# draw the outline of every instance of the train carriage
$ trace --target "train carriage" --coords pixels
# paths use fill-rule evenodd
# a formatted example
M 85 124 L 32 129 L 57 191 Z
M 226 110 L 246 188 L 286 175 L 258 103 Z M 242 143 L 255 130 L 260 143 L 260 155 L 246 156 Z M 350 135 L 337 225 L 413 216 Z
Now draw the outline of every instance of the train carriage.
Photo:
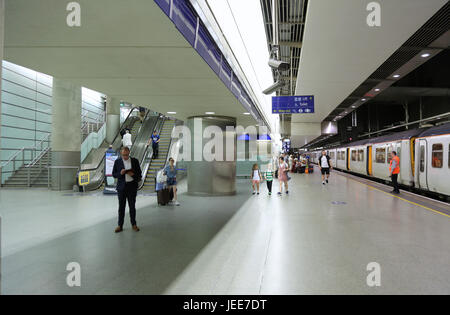
M 391 159 L 391 152 L 396 151 L 400 159 L 400 173 L 397 181 L 402 185 L 447 196 L 450 196 L 450 123 L 435 127 L 414 129 L 351 143 L 332 149 L 328 149 L 327 154 L 331 157 L 333 167 L 339 169 L 385 181 L 390 181 L 389 167 Z M 317 164 L 322 151 L 312 151 L 310 154 L 312 162 Z
M 450 194 L 450 124 L 447 124 L 431 128 L 422 132 L 417 138 L 415 142 L 415 151 L 416 161 L 414 169 L 415 177 L 415 187 L 419 189 L 449 196 Z

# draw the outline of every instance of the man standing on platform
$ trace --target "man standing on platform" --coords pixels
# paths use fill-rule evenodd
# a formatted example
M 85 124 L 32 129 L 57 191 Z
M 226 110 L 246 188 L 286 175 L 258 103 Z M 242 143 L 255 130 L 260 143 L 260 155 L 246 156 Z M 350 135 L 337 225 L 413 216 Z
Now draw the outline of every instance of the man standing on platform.
M 113 171 L 113 177 L 118 179 L 117 184 L 117 189 L 119 204 L 118 217 L 119 215 L 118 226 L 115 231 L 117 233 L 122 232 L 123 228 L 125 213 L 126 201 L 128 200 L 129 209 L 131 224 L 134 231 L 139 231 L 136 222 L 136 209 L 135 207 L 138 184 L 142 177 L 142 172 L 138 160 L 134 158 L 130 157 L 130 149 L 124 146 L 121 150 L 121 158 L 119 158 L 114 162 Z
M 398 194 L 400 193 L 397 180 L 398 180 L 398 175 L 400 172 L 400 160 L 398 156 L 397 155 L 396 151 L 392 151 L 391 154 L 391 159 L 389 168 L 390 176 L 392 180 L 393 187 L 394 187 L 393 191 L 390 192 L 392 193 Z

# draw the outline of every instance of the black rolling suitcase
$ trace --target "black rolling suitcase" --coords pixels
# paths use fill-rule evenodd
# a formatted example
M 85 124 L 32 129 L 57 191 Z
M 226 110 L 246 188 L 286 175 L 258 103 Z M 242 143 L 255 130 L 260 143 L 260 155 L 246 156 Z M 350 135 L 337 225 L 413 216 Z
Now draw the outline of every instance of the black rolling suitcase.
M 308 169 L 308 173 L 313 173 L 314 171 L 314 167 L 310 166 Z
M 298 171 L 300 171 L 298 172 L 302 174 L 305 173 L 306 166 L 305 168 L 305 166 L 301 166 L 302 167 L 299 167 Z
M 162 189 L 157 191 L 157 201 L 158 205 L 166 205 L 168 204 L 170 200 L 170 195 L 169 190 L 168 188 L 164 188 Z

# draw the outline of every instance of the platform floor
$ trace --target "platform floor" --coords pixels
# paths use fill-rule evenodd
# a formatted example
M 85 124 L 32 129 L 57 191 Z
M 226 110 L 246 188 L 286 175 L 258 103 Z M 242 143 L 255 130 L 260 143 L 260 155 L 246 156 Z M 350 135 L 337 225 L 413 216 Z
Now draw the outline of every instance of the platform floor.
M 156 207 L 154 196 L 138 196 L 138 221 L 141 231 L 135 234 L 128 225 L 123 233 L 113 234 L 116 223 L 116 197 L 97 194 L 90 196 L 40 190 L 0 190 L 0 212 L 2 219 L 2 294 L 300 294 L 450 294 L 450 216 L 434 212 L 433 208 L 392 196 L 380 189 L 334 172 L 327 186 L 321 185 L 320 173 L 309 174 L 292 174 L 289 195 L 268 196 L 264 183 L 259 196 L 252 196 L 248 180 L 238 180 L 238 195 L 230 197 L 198 198 L 181 193 L 179 207 Z M 69 288 L 66 284 L 66 264 L 77 261 L 81 266 L 81 287 Z M 365 269 L 371 261 L 381 265 L 381 287 L 369 287 L 365 281 L 369 272 Z M 274 191 L 278 191 L 278 183 L 274 181 Z

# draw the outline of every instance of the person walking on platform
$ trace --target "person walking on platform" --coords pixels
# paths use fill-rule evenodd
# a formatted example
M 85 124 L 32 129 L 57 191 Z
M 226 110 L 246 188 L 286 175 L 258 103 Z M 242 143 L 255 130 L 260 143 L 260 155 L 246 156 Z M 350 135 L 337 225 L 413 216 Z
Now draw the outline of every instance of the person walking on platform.
M 152 144 L 153 154 L 153 159 L 155 159 L 158 157 L 159 151 L 159 147 L 160 137 L 157 133 L 156 130 L 154 130 L 150 140 Z
M 288 170 L 288 165 L 285 161 L 283 157 L 280 157 L 279 160 L 278 174 L 279 184 L 279 190 L 278 195 L 282 195 L 282 188 L 284 182 L 286 194 L 288 194 L 288 178 L 286 173 Z
M 328 183 L 328 181 L 330 174 L 330 169 L 332 169 L 331 161 L 329 156 L 327 155 L 325 149 L 323 152 L 322 150 L 322 155 L 319 159 L 319 167 L 321 171 L 322 175 L 322 184 L 325 185 L 325 182 Z M 326 179 L 325 177 L 326 174 Z
M 261 174 L 259 169 L 258 164 L 255 163 L 252 168 L 252 172 L 251 175 L 252 181 L 253 195 L 258 194 L 259 196 L 259 187 L 261 179 L 262 179 Z M 255 185 L 256 187 L 256 192 L 255 189 Z
M 264 177 L 265 177 L 268 190 L 268 194 L 271 195 L 272 193 L 273 176 L 274 174 L 272 173 L 274 173 L 272 169 L 272 163 L 269 163 L 267 167 L 267 169 L 265 173 L 264 172 Z
M 119 204 L 118 215 L 119 216 L 117 228 L 115 230 L 116 233 L 122 232 L 123 228 L 125 213 L 126 202 L 128 201 L 131 225 L 134 231 L 139 231 L 136 221 L 136 210 L 135 205 L 138 186 L 138 182 L 142 179 L 142 172 L 138 160 L 130 156 L 130 149 L 127 147 L 123 147 L 120 152 L 122 157 L 115 160 L 113 168 L 113 177 L 118 179 L 117 184 L 117 191 Z
M 400 160 L 398 156 L 397 155 L 396 151 L 392 151 L 391 154 L 391 159 L 389 169 L 390 175 L 394 189 L 390 192 L 393 193 L 398 194 L 400 193 L 398 185 L 398 175 L 400 172 Z

